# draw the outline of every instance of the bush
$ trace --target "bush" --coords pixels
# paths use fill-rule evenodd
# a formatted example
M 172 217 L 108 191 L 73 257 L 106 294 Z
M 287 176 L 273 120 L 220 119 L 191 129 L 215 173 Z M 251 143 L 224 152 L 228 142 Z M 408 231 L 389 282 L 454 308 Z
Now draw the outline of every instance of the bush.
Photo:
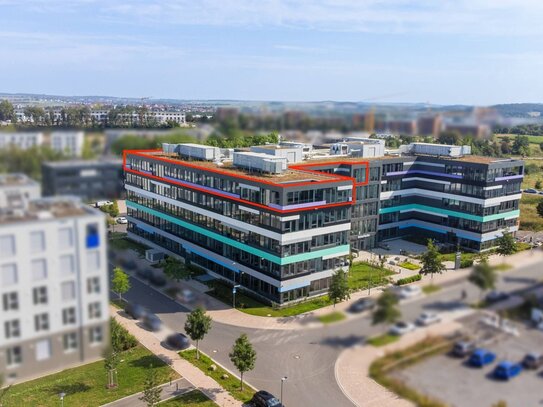
M 132 348 L 136 346 L 138 342 L 135 337 L 131 334 L 116 321 L 112 318 L 110 318 L 111 342 L 113 349 L 117 352 L 121 352 Z
M 415 275 L 397 280 L 396 285 L 403 285 L 418 281 L 420 281 L 422 278 L 421 274 L 415 274 Z
M 473 266 L 474 260 L 470 258 L 462 258 L 460 262 L 460 268 L 467 268 Z

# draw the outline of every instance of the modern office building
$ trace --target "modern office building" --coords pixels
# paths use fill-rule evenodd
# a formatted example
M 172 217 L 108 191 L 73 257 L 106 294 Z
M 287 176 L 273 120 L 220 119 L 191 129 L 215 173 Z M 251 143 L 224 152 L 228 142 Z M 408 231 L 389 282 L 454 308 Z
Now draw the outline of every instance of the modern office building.
M 86 202 L 105 199 L 118 199 L 124 196 L 124 186 L 122 165 L 122 161 L 118 159 L 104 159 L 100 160 L 77 160 L 50 162 L 46 162 L 42 164 L 42 184 L 44 196 L 52 196 L 67 195 L 79 197 Z
M 0 208 L 26 208 L 30 200 L 41 198 L 41 185 L 24 174 L 0 174 Z
M 0 373 L 10 381 L 18 381 L 86 362 L 100 357 L 109 334 L 108 295 L 108 279 L 106 259 L 105 224 L 104 214 L 77 201 L 63 198 L 32 200 L 25 209 L 0 209 Z
M 208 270 L 211 274 L 243 286 L 269 300 L 280 304 L 325 292 L 328 288 L 331 273 L 347 264 L 349 251 L 373 249 L 383 241 L 410 235 L 425 236 L 475 251 L 489 249 L 505 230 L 517 231 L 518 209 L 524 166 L 523 161 L 470 156 L 469 147 L 416 143 L 403 147 L 393 155 L 377 154 L 382 140 L 362 140 L 332 144 L 326 154 L 316 148 L 310 155 L 302 154 L 301 148 L 292 145 L 258 146 L 246 151 L 228 152 L 217 148 L 197 145 L 164 145 L 161 151 L 126 151 L 124 161 L 130 236 L 178 255 Z

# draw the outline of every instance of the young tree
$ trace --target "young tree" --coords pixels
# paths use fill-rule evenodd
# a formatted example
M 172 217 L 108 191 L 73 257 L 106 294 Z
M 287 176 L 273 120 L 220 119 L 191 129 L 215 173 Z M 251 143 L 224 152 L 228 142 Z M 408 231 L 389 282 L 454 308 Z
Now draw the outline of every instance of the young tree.
M 431 239 L 428 240 L 427 251 L 421 256 L 422 267 L 419 273 L 423 275 L 427 275 L 430 274 L 432 279 L 435 273 L 440 274 L 446 270 L 445 265 L 441 261 L 439 252 L 437 248 L 434 244 Z
M 152 407 L 156 405 L 160 402 L 162 389 L 159 385 L 159 383 L 156 371 L 153 367 L 153 365 L 149 365 L 144 383 L 143 395 L 138 399 L 146 403 L 148 407 Z
M 117 367 L 120 361 L 118 353 L 112 347 L 108 347 L 104 352 L 103 356 L 104 358 L 104 367 L 107 373 L 108 381 L 107 388 L 112 388 L 117 387 L 116 377 L 117 375 Z
M 119 294 L 119 300 L 123 301 L 122 300 L 122 294 L 126 293 L 131 287 L 130 281 L 129 280 L 129 276 L 119 267 L 115 267 L 113 271 L 112 286 L 113 291 Z
M 474 267 L 471 273 L 468 277 L 468 281 L 477 286 L 480 290 L 480 298 L 482 298 L 484 291 L 495 288 L 496 278 L 497 278 L 495 270 L 488 264 L 486 257 L 483 257 L 479 263 Z
M 11 120 L 9 121 L 15 122 L 16 117 L 14 107 L 11 102 L 7 100 L 3 100 L 1 101 L 0 102 L 0 121 L 6 121 Z
M 498 246 L 495 251 L 501 256 L 506 256 L 511 255 L 517 252 L 516 244 L 514 238 L 512 234 L 506 231 L 505 230 L 501 237 L 497 239 Z
M 199 359 L 199 341 L 204 339 L 205 335 L 208 333 L 211 328 L 211 323 L 212 319 L 206 313 L 202 308 L 198 307 L 191 312 L 188 316 L 184 327 L 185 331 L 190 338 L 194 341 L 196 341 L 196 358 Z
M 174 279 L 178 282 L 183 278 L 187 278 L 189 273 L 187 269 L 186 264 L 175 258 L 176 257 L 169 256 L 161 263 L 165 275 L 172 279 Z
M 235 342 L 233 346 L 232 350 L 229 355 L 230 359 L 234 365 L 240 373 L 241 386 L 241 390 L 243 390 L 243 374 L 248 371 L 254 369 L 256 358 L 256 352 L 253 348 L 252 344 L 250 343 L 246 334 L 242 334 Z
M 383 292 L 377 301 L 375 309 L 373 313 L 372 324 L 389 323 L 393 323 L 397 321 L 401 316 L 401 312 L 397 306 L 398 302 L 398 298 L 395 294 L 388 290 Z
M 332 274 L 329 290 L 329 297 L 333 302 L 335 308 L 336 303 L 350 298 L 349 289 L 347 279 L 345 272 L 341 269 L 337 269 L 333 275 Z

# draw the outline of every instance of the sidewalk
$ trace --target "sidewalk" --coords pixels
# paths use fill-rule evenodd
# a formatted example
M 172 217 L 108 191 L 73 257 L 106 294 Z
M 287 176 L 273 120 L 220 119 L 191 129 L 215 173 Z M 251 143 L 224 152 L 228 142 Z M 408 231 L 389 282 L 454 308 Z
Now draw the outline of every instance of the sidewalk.
M 176 380 L 171 383 L 166 383 L 160 386 L 162 388 L 161 397 L 161 401 L 165 401 L 195 389 L 186 379 L 181 378 Z M 143 393 L 141 392 L 101 406 L 102 407 L 147 407 L 146 403 L 140 400 Z
M 371 407 L 415 407 L 412 402 L 400 398 L 395 394 L 379 384 L 369 377 L 369 369 L 373 361 L 389 353 L 409 347 L 429 336 L 443 336 L 454 332 L 461 328 L 460 324 L 453 319 L 424 329 L 419 329 L 403 336 L 396 342 L 379 348 L 371 346 L 357 346 L 344 350 L 337 359 L 335 367 L 335 374 L 336 380 L 346 397 L 350 399 L 356 406 Z
M 180 357 L 177 352 L 164 348 L 161 344 L 161 339 L 153 333 L 143 329 L 138 326 L 138 321 L 123 317 L 117 308 L 110 306 L 110 315 L 134 336 L 146 348 L 166 363 L 174 370 L 180 374 L 185 380 L 195 388 L 200 390 L 208 397 L 220 406 L 231 407 L 241 407 L 242 403 L 234 398 L 227 392 L 214 380 L 211 377 L 207 376 L 199 369 Z
M 300 329 L 317 328 L 324 326 L 317 317 L 336 311 L 345 312 L 352 302 L 368 296 L 368 290 L 363 290 L 351 294 L 351 299 L 332 306 L 325 307 L 303 314 L 291 317 L 261 317 L 244 313 L 206 294 L 210 288 L 194 279 L 174 284 L 181 288 L 188 288 L 196 294 L 197 300 L 194 305 L 182 303 L 185 308 L 193 309 L 197 304 L 202 304 L 214 321 L 225 324 L 255 329 L 294 330 Z M 510 264 L 516 268 L 539 263 L 543 264 L 543 250 L 535 249 L 520 252 L 506 258 L 496 255 L 491 256 L 488 262 L 492 265 L 498 265 L 504 263 Z M 448 269 L 445 273 L 432 277 L 426 276 L 421 280 L 413 284 L 423 286 L 431 284 L 440 285 L 451 285 L 465 278 L 471 273 L 471 268 L 455 270 L 453 262 L 444 262 Z M 412 270 L 402 269 L 402 273 L 392 276 L 393 281 L 418 273 L 418 270 Z M 142 267 L 150 267 L 147 261 L 138 257 L 136 253 L 132 253 L 133 260 Z M 371 297 L 377 297 L 382 291 L 383 287 L 371 289 Z M 364 316 L 363 314 L 354 315 L 347 313 L 345 321 Z M 366 252 L 361 252 L 359 258 L 364 258 Z M 514 272 L 513 268 L 505 273 Z

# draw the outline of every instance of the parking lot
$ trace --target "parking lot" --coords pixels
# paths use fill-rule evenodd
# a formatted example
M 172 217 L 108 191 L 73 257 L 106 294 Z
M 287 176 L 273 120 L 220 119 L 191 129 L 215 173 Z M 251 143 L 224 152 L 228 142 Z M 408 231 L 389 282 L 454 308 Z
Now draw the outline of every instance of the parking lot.
M 516 337 L 502 333 L 492 335 L 485 347 L 496 354 L 496 361 L 482 369 L 469 367 L 466 363 L 467 358 L 460 359 L 447 355 L 439 355 L 423 361 L 400 371 L 392 373 L 394 377 L 401 379 L 410 387 L 444 402 L 448 405 L 459 407 L 477 407 L 490 406 L 501 400 L 505 401 L 509 407 L 543 406 L 543 367 L 536 370 L 523 370 L 520 375 L 505 382 L 496 380 L 492 376 L 493 370 L 500 361 L 507 360 L 519 363 L 528 352 L 543 352 L 543 332 L 518 325 L 520 335 Z M 481 328 L 472 324 L 473 332 L 482 335 Z

